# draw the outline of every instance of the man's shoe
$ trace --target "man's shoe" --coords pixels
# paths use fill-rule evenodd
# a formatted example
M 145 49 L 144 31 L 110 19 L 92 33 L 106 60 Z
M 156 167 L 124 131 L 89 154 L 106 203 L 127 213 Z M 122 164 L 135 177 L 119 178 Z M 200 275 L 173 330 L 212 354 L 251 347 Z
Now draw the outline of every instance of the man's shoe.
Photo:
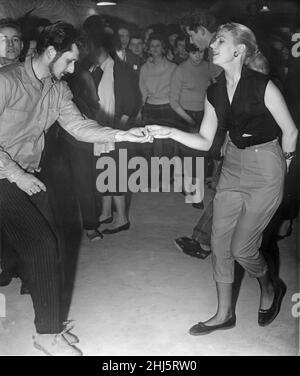
M 88 239 L 92 242 L 97 241 L 103 239 L 103 235 L 98 229 L 90 231 L 88 231 L 90 230 L 86 231 L 86 235 Z
M 12 280 L 13 276 L 12 275 L 8 273 L 2 272 L 0 275 L 0 287 L 4 287 L 10 284 Z
M 178 249 L 184 253 L 190 256 L 202 259 L 205 259 L 212 252 L 210 251 L 203 250 L 199 242 L 194 239 L 186 237 L 181 237 L 176 239 L 175 240 L 175 244 Z
M 23 282 L 22 281 L 20 292 L 21 295 L 29 295 L 30 293 L 30 291 L 27 285 Z
M 189 334 L 192 335 L 196 336 L 209 334 L 217 330 L 224 330 L 234 328 L 236 324 L 236 319 L 235 315 L 225 322 L 221 324 L 210 326 L 206 325 L 202 322 L 200 322 L 192 327 L 189 331 Z
M 34 342 L 33 343 L 34 347 L 43 352 L 49 356 L 81 356 L 83 355 L 80 349 L 70 344 L 61 333 L 59 334 L 36 334 L 33 338 Z
M 280 310 L 281 304 L 284 296 L 286 292 L 286 286 L 282 280 L 281 279 L 275 289 L 275 293 L 274 298 L 272 304 L 270 308 L 266 310 L 261 308 L 258 312 L 258 322 L 259 326 L 266 326 L 272 323 L 278 314 Z
M 121 226 L 111 229 L 107 229 L 103 230 L 102 234 L 113 234 L 123 231 L 128 230 L 130 227 L 130 222 L 127 223 Z
M 80 342 L 79 341 L 79 340 L 77 336 L 72 333 L 68 331 L 68 332 L 63 333 L 64 338 L 65 338 L 70 345 L 74 345 Z
M 72 331 L 75 325 L 72 324 L 73 320 L 68 320 L 63 322 L 63 326 L 64 328 L 61 334 L 62 334 L 69 344 L 72 345 L 79 343 L 79 340 L 77 336 L 70 332 Z

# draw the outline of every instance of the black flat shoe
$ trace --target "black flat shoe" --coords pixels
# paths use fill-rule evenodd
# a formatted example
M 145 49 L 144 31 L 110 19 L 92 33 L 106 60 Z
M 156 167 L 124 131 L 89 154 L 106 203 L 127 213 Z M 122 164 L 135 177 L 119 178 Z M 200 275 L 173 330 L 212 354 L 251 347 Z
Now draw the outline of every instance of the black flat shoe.
M 236 316 L 234 315 L 229 319 L 225 322 L 221 324 L 210 326 L 206 325 L 202 322 L 200 322 L 192 327 L 189 331 L 189 334 L 194 336 L 210 334 L 214 331 L 219 330 L 224 330 L 234 328 L 236 324 Z
M 183 237 L 175 239 L 175 244 L 178 249 L 184 253 L 190 256 L 195 257 L 200 259 L 204 259 L 210 255 L 211 251 L 204 250 L 201 246 L 199 242 L 191 238 L 186 237 Z
M 128 230 L 130 227 L 130 222 L 127 223 L 127 224 L 117 227 L 113 229 L 107 229 L 103 230 L 102 234 L 113 234 L 123 231 Z
M 204 208 L 204 204 L 202 200 L 201 202 L 197 203 L 193 203 L 192 206 L 197 209 L 203 210 Z
M 266 310 L 264 309 L 259 309 L 258 314 L 258 322 L 259 326 L 266 326 L 272 323 L 278 314 L 280 310 L 281 304 L 287 288 L 283 281 L 280 280 L 277 285 L 275 289 L 275 293 L 274 298 L 272 304 L 270 308 Z

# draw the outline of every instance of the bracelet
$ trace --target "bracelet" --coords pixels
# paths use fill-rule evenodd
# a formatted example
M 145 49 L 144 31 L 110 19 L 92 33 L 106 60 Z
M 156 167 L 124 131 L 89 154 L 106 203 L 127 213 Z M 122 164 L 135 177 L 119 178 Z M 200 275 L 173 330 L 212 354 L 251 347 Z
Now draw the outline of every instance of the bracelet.
M 286 160 L 290 160 L 294 158 L 296 155 L 296 151 L 292 151 L 294 152 L 284 152 L 283 155 Z

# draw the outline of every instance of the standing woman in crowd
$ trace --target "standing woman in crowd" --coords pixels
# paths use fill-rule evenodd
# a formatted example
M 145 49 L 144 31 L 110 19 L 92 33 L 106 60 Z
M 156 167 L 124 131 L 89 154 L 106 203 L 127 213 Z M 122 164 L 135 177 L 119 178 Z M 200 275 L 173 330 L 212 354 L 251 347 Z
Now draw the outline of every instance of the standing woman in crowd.
M 269 325 L 277 315 L 286 290 L 285 285 L 280 279 L 276 285 L 271 282 L 266 262 L 259 250 L 262 233 L 281 202 L 285 173 L 295 155 L 295 151 L 298 132 L 280 92 L 267 76 L 249 69 L 244 64 L 250 56 L 253 59 L 260 56 L 255 36 L 251 30 L 243 25 L 235 23 L 227 23 L 218 29 L 215 39 L 211 45 L 214 63 L 222 67 L 224 71 L 213 85 L 208 88 L 204 116 L 199 134 L 192 134 L 155 125 L 147 127 L 153 136 L 163 138 L 169 137 L 190 147 L 201 150 L 209 150 L 218 126 L 226 128 L 229 132 L 229 141 L 226 148 L 222 170 L 214 202 L 213 224 L 211 241 L 214 278 L 216 283 L 218 298 L 218 306 L 216 314 L 208 320 L 194 325 L 190 330 L 190 335 L 201 335 L 210 333 L 217 330 L 235 327 L 236 319 L 232 303 L 232 288 L 234 280 L 234 261 L 238 262 L 251 276 L 257 278 L 261 289 L 260 307 L 258 313 L 258 325 L 263 326 Z M 282 135 L 282 149 L 277 139 L 281 129 Z
M 134 120 L 139 110 L 140 100 L 140 95 L 138 85 L 138 81 L 131 67 L 125 62 L 120 60 L 115 53 L 109 53 L 112 50 L 111 41 L 105 34 L 103 38 L 96 34 L 90 38 L 90 47 L 93 51 L 94 60 L 94 64 L 90 67 L 90 71 L 99 69 L 103 72 L 97 83 L 95 82 L 96 90 L 99 100 L 99 108 L 96 119 L 100 124 L 110 124 L 112 128 L 123 130 L 127 130 L 133 127 Z M 128 150 L 129 155 L 132 151 L 126 142 L 112 148 L 110 144 L 94 146 L 94 154 L 99 157 L 97 164 L 102 160 L 100 169 L 97 166 L 97 173 L 100 175 L 103 170 L 103 158 L 108 157 L 115 161 L 116 169 L 116 184 L 115 189 L 109 189 L 105 192 L 102 192 L 102 205 L 101 214 L 99 218 L 101 223 L 108 223 L 107 227 L 103 230 L 103 234 L 112 234 L 129 229 L 130 225 L 128 217 L 128 209 L 126 206 L 126 192 L 119 189 L 119 181 L 124 171 L 120 171 L 119 160 L 119 150 Z
M 176 65 L 167 60 L 165 56 L 166 50 L 166 45 L 163 37 L 159 34 L 155 34 L 151 34 L 148 42 L 150 57 L 146 63 L 142 67 L 140 73 L 140 78 L 139 83 L 143 101 L 142 118 L 145 124 L 158 123 L 164 125 L 174 124 L 175 114 L 170 105 L 170 87 L 171 77 L 176 67 Z M 153 152 L 155 156 L 160 157 L 164 155 L 171 157 L 174 155 L 174 143 L 166 140 L 156 140 L 153 146 L 150 145 L 151 150 L 150 155 L 146 155 L 149 159 Z
M 204 113 L 204 102 L 207 88 L 214 78 L 213 65 L 204 59 L 205 50 L 201 50 L 193 44 L 188 44 L 187 49 L 189 53 L 189 58 L 178 66 L 175 70 L 171 80 L 170 104 L 173 110 L 178 114 L 177 127 L 191 133 L 198 133 Z M 186 202 L 192 202 L 195 204 L 200 204 L 204 196 L 204 157 L 207 157 L 208 152 L 201 152 L 192 149 L 178 143 L 178 153 L 181 158 L 188 157 L 193 157 L 193 167 L 184 165 L 184 173 L 185 191 L 187 195 Z M 195 171 L 197 156 L 200 167 Z M 192 195 L 190 193 L 196 185 L 196 194 Z M 187 200 L 188 196 L 192 200 Z

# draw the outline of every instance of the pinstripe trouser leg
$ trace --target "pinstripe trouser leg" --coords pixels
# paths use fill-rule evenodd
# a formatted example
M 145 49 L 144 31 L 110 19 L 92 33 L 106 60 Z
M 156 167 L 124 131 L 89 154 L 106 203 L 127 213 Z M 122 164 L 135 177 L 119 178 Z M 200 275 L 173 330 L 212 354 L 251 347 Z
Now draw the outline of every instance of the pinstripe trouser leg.
M 0 182 L 0 220 L 1 230 L 17 253 L 31 294 L 35 315 L 35 325 L 38 333 L 43 334 L 59 333 L 61 331 L 60 318 L 60 264 L 58 254 L 57 240 L 48 222 L 40 209 L 34 204 L 34 200 L 39 197 L 29 197 L 14 184 L 10 183 L 4 178 Z M 42 192 L 36 195 L 46 195 L 46 193 Z

